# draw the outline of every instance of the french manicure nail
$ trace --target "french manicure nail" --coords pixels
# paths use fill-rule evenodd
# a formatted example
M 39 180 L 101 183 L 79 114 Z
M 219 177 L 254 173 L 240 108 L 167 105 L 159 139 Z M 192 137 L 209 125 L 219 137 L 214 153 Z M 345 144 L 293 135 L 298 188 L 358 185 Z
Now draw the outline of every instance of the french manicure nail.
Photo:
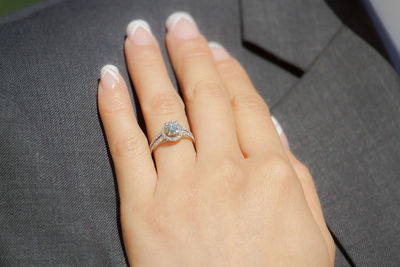
M 138 45 L 148 45 L 152 43 L 153 42 L 153 38 L 149 24 L 146 21 L 142 20 L 135 20 L 131 22 L 130 22 L 127 27 L 127 35 L 130 40 L 134 43 Z
M 277 119 L 273 116 L 271 116 L 271 118 L 278 133 L 280 137 L 282 144 L 288 149 L 290 149 L 289 143 L 287 139 L 286 135 L 283 130 L 283 129 Z
M 281 133 L 282 135 L 283 130 L 281 126 L 277 120 L 274 116 L 271 116 L 271 118 L 277 131 L 280 137 Z
M 175 37 L 185 39 L 190 39 L 194 38 L 199 35 L 199 31 L 195 22 L 191 15 L 185 12 L 175 12 L 168 17 L 166 21 L 166 25 L 168 32 L 169 32 Z
M 209 47 L 210 47 L 213 54 L 215 60 L 218 61 L 220 61 L 229 58 L 229 54 L 228 53 L 222 45 L 216 42 L 211 41 L 210 43 L 209 41 Z
M 101 70 L 100 74 L 101 78 L 101 83 L 103 88 L 106 89 L 112 89 L 116 87 L 120 80 L 119 77 L 119 72 L 117 67 L 113 65 L 105 65 Z

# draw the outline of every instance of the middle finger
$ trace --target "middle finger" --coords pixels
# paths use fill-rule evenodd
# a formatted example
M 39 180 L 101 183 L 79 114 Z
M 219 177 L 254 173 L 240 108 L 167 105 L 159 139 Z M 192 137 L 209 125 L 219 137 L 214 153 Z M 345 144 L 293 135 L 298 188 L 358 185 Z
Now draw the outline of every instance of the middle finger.
M 229 93 L 223 85 L 215 65 L 211 51 L 206 40 L 199 31 L 191 16 L 183 12 L 176 12 L 168 18 L 166 24 L 168 31 L 166 39 L 169 54 L 180 84 L 183 90 L 188 112 L 188 117 L 196 138 L 196 149 L 199 157 L 203 152 L 206 155 L 214 154 L 235 156 L 236 155 L 242 155 L 240 149 L 237 138 L 234 117 L 231 106 Z

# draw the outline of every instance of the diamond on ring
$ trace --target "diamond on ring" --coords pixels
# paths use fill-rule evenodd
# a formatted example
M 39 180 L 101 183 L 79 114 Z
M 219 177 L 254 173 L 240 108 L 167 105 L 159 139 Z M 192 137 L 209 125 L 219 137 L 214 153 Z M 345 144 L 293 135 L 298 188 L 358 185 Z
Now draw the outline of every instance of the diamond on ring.
M 180 125 L 176 122 L 178 121 L 173 121 L 171 122 L 167 122 L 164 127 L 164 131 L 166 135 L 170 137 L 177 136 L 179 134 L 180 130 Z
M 177 141 L 181 139 L 182 138 L 186 137 L 190 138 L 194 143 L 195 141 L 193 135 L 190 131 L 183 127 L 184 126 L 179 125 L 177 121 L 171 121 L 165 123 L 160 132 L 153 140 L 150 145 L 151 151 L 153 151 L 157 146 L 162 144 L 166 142 Z

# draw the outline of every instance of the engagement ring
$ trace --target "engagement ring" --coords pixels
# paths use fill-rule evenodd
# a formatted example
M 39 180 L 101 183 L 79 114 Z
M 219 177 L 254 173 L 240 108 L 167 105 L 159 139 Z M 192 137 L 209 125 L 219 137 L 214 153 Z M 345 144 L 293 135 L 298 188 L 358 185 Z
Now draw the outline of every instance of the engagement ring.
M 179 122 L 175 121 L 171 121 L 166 123 L 165 123 L 161 130 L 162 131 L 158 134 L 156 136 L 153 140 L 150 145 L 151 152 L 159 145 L 167 142 L 180 140 L 182 138 L 186 137 L 190 138 L 193 142 L 195 142 L 193 134 L 188 130 L 182 126 L 177 123 Z

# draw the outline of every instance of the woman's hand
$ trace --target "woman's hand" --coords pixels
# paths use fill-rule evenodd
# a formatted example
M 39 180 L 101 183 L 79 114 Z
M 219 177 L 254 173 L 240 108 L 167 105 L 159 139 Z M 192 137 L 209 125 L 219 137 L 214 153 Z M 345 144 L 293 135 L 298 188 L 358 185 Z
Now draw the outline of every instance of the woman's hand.
M 312 178 L 306 167 L 299 162 L 282 142 L 269 113 L 268 107 L 257 92 L 240 64 L 221 47 L 215 44 L 209 45 L 197 28 L 191 17 L 184 13 L 176 13 L 168 18 L 166 40 L 170 58 L 184 95 L 184 103 L 170 81 L 159 47 L 146 21 L 134 21 L 128 27 L 128 37 L 125 42 L 125 50 L 128 68 L 142 108 L 147 130 L 147 138 L 138 126 L 125 82 L 114 66 L 105 66 L 102 71 L 98 94 L 99 109 L 116 172 L 120 197 L 121 222 L 125 247 L 130 264 L 137 266 L 333 266 L 335 247 L 324 220 L 319 201 Z M 160 131 L 164 123 L 175 120 L 192 131 L 196 141 L 195 145 L 187 138 L 161 145 L 154 150 L 155 166 L 148 144 Z

